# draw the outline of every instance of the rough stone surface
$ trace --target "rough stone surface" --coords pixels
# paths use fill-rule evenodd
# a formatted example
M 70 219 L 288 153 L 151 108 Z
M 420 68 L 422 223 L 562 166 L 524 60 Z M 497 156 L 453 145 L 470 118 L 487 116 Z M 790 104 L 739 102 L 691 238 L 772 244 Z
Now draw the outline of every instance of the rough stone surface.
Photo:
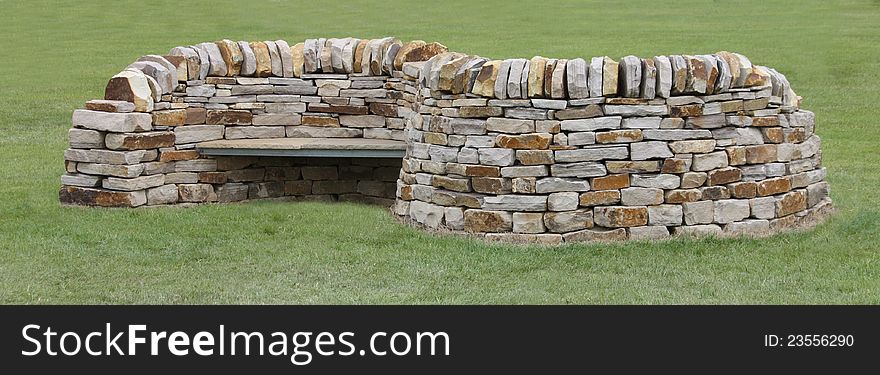
M 594 208 L 594 218 L 595 224 L 601 226 L 609 228 L 615 228 L 641 226 L 646 225 L 648 220 L 648 212 L 646 207 L 603 206 Z

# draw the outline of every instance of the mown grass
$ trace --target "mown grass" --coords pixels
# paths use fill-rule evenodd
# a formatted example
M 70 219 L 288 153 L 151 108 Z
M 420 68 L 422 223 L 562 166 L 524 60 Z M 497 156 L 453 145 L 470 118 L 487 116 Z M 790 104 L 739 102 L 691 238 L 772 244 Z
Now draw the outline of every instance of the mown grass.
M 668 4 L 654 1 L 600 2 L 556 1 L 552 2 L 456 1 L 413 3 L 394 1 L 348 2 L 258 2 L 196 1 L 91 1 L 1 1 L 0 50 L 5 52 L 0 73 L 0 303 L 590 303 L 758 303 L 811 304 L 880 302 L 880 225 L 876 100 L 880 95 L 880 3 L 851 1 L 833 2 L 693 1 Z M 399 224 L 381 208 L 347 204 L 260 202 L 241 204 L 130 210 L 60 207 L 57 196 L 70 113 L 88 99 L 101 97 L 105 80 L 144 53 L 164 53 L 174 46 L 224 38 L 239 40 L 302 40 L 310 36 L 362 36 L 443 41 L 450 49 L 493 57 L 584 57 L 737 51 L 786 74 L 808 109 L 816 112 L 837 215 L 815 230 L 763 239 L 716 239 L 601 245 L 570 245 L 557 248 L 494 246 L 470 239 L 426 234 Z

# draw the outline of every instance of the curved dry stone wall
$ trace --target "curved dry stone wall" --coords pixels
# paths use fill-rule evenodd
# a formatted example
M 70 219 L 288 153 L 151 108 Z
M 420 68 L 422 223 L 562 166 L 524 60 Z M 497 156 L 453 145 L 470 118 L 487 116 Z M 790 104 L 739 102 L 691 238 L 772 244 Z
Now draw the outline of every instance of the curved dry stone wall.
M 63 203 L 106 206 L 130 206 L 210 202 L 289 196 L 311 199 L 364 201 L 389 205 L 406 221 L 426 228 L 462 231 L 499 240 L 546 243 L 576 241 L 662 238 L 675 234 L 763 234 L 814 223 L 831 209 L 813 113 L 800 109 L 800 101 L 785 76 L 735 53 L 612 58 L 570 59 L 535 58 L 496 60 L 449 51 L 441 43 L 403 42 L 393 38 L 367 40 L 345 39 L 310 39 L 292 46 L 285 41 L 245 42 L 222 41 L 175 48 L 166 56 L 146 55 L 109 80 L 103 100 L 90 101 L 74 114 L 60 196 Z M 370 138 L 406 141 L 406 156 L 401 159 L 229 157 L 199 155 L 196 145 L 213 139 L 282 138 Z

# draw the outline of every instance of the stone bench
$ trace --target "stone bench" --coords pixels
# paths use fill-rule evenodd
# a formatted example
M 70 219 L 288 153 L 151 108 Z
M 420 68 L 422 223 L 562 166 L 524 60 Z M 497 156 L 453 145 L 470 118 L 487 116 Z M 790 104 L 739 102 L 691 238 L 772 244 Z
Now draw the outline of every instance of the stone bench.
M 225 40 L 172 48 L 167 56 L 145 55 L 108 81 L 103 100 L 91 101 L 73 114 L 59 199 L 68 204 L 127 207 L 285 197 L 308 200 L 363 201 L 390 206 L 404 221 L 421 227 L 466 232 L 494 240 L 546 243 L 664 238 L 675 235 L 755 235 L 812 225 L 832 209 L 814 113 L 801 108 L 801 100 L 784 74 L 737 53 L 640 57 L 531 58 L 495 59 L 449 51 L 442 44 L 386 38 L 367 40 L 354 38 L 309 39 L 292 45 L 283 40 L 250 42 Z
M 221 140 L 198 143 L 195 148 L 203 155 L 212 156 L 248 156 L 271 157 L 303 157 L 326 158 L 404 158 L 406 147 L 405 142 L 392 140 L 355 138 L 270 138 L 262 139 Z

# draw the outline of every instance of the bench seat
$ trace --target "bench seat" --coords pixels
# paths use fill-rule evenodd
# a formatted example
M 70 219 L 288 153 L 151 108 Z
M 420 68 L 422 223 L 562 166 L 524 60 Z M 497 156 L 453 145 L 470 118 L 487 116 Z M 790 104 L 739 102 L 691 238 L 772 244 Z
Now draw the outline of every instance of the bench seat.
M 363 158 L 401 158 L 405 155 L 406 143 L 402 141 L 379 139 L 353 138 L 270 138 L 262 139 L 218 140 L 199 143 L 195 147 L 202 155 L 219 156 L 258 156 L 281 157 L 340 157 Z

